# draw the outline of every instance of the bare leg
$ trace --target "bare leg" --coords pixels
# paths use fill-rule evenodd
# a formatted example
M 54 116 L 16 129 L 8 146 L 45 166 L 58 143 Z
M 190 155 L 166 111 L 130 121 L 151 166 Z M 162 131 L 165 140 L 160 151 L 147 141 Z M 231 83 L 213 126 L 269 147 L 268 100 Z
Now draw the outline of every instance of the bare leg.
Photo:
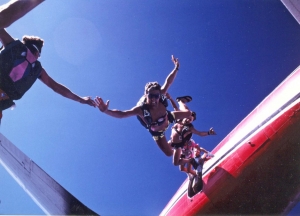
M 179 166 L 179 170 L 183 172 L 188 173 L 187 168 L 186 169 L 185 164 L 180 164 Z
M 175 115 L 175 119 L 180 119 L 189 118 L 192 114 L 192 112 L 188 110 L 184 111 L 175 111 L 171 112 Z
M 171 156 L 173 155 L 173 151 L 172 148 L 167 141 L 165 137 L 165 136 L 161 138 L 160 138 L 157 140 L 156 141 L 157 144 L 160 149 L 164 152 L 166 156 Z
M 177 148 L 179 149 L 174 149 L 173 152 L 173 164 L 176 166 L 186 164 L 184 163 L 189 163 L 189 159 L 187 159 L 181 158 L 182 150 L 181 148 Z
M 179 108 L 182 112 L 183 111 L 189 110 L 188 106 L 185 104 L 187 103 L 185 103 L 180 100 L 179 102 L 178 100 Z
M 196 172 L 192 169 L 192 164 L 190 163 L 188 163 L 187 168 L 187 173 L 191 173 L 192 175 L 196 176 Z
M 11 0 L 11 1 L 5 4 L 0 7 L 0 29 L 6 28 L 12 24 L 14 22 L 25 15 L 26 14 L 31 10 L 44 1 L 45 0 Z

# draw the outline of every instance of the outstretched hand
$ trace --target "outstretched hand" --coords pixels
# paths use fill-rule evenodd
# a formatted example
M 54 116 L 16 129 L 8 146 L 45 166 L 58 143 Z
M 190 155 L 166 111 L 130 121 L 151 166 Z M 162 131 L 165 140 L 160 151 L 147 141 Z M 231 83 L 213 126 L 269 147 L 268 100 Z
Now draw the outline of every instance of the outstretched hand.
M 173 54 L 171 57 L 176 69 L 179 69 L 179 65 L 180 66 L 178 58 L 175 58 Z
M 209 135 L 216 135 L 216 133 L 213 128 L 212 126 L 209 131 Z
M 82 101 L 81 99 L 80 103 L 89 105 L 95 107 L 96 107 L 96 104 L 93 99 L 90 98 L 92 97 L 87 96 L 89 97 L 81 97 Z
M 101 100 L 103 99 L 97 96 L 95 99 L 95 101 L 94 101 L 96 105 L 102 113 L 103 112 L 104 112 L 108 110 L 109 105 L 109 101 L 108 99 L 106 103 L 103 102 L 105 101 Z

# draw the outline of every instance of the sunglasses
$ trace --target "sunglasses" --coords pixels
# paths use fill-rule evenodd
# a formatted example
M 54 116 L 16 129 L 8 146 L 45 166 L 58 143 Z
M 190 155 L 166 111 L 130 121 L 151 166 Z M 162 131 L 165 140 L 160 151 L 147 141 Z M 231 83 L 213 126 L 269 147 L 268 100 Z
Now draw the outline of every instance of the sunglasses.
M 155 98 L 155 99 L 159 99 L 160 95 L 161 94 L 148 94 L 148 98 L 150 99 Z

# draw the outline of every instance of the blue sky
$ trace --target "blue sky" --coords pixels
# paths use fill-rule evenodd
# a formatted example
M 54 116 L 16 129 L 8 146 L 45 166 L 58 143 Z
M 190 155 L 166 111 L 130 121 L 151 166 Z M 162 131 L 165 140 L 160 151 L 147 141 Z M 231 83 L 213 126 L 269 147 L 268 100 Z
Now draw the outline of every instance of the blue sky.
M 84 0 L 52 1 L 48 0 L 8 28 L 8 32 L 15 38 L 21 38 L 24 34 L 41 36 L 45 41 L 40 61 L 50 76 L 81 96 L 101 96 L 105 100 L 110 99 L 110 107 L 122 110 L 132 108 L 143 93 L 145 82 L 156 81 L 162 83 L 174 66 L 170 59 L 172 54 L 179 58 L 181 66 L 175 81 L 168 92 L 173 96 L 190 95 L 194 98 L 188 107 L 197 112 L 197 119 L 194 124 L 197 129 L 205 131 L 213 126 L 218 136 L 193 138 L 205 148 L 210 151 L 288 75 L 300 64 L 300 27 L 281 2 L 273 0 L 227 0 L 158 1 Z M 17 109 L 5 111 L 0 131 L 11 141 L 59 183 L 88 207 L 102 215 L 158 215 L 187 176 L 172 165 L 172 159 L 165 156 L 156 145 L 149 134 L 134 117 L 126 119 L 115 119 L 102 113 L 97 109 L 66 99 L 56 94 L 38 80 L 20 101 L 16 101 Z M 40 209 L 4 169 L 0 166 L 0 214 L 44 214 Z M 297 208 L 290 213 L 300 213 L 300 209 Z

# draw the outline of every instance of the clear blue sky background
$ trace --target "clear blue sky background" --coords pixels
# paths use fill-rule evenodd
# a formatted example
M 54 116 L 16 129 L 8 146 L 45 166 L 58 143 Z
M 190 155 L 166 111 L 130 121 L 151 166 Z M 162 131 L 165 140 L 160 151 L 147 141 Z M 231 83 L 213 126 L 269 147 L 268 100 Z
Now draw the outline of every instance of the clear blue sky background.
M 174 68 L 171 58 L 172 53 L 179 58 L 181 65 L 176 79 L 169 92 L 174 97 L 182 95 L 192 95 L 193 101 L 188 105 L 198 114 L 194 126 L 200 130 L 207 130 L 213 126 L 218 136 L 204 137 L 193 137 L 204 148 L 211 150 L 288 75 L 300 64 L 300 26 L 279 0 L 213 0 L 167 1 L 112 0 L 108 1 L 96 0 L 48 0 L 7 29 L 14 38 L 21 38 L 24 34 L 41 36 L 45 41 L 40 61 L 50 76 L 81 96 L 100 96 L 111 101 L 110 108 L 127 109 L 132 108 L 143 93 L 145 82 L 156 81 L 163 83 L 167 75 Z M 64 98 L 56 94 L 38 80 L 24 97 L 18 102 L 16 110 L 5 110 L 0 131 L 10 140 L 59 183 L 86 205 L 101 215 L 158 215 L 185 179 L 186 175 L 173 166 L 170 158 L 166 157 L 155 144 L 150 135 L 138 122 L 135 118 L 117 119 L 104 115 L 97 109 Z M 40 209 L 4 169 L 0 166 L 0 214 L 44 214 Z M 297 208 L 291 213 L 300 213 Z

